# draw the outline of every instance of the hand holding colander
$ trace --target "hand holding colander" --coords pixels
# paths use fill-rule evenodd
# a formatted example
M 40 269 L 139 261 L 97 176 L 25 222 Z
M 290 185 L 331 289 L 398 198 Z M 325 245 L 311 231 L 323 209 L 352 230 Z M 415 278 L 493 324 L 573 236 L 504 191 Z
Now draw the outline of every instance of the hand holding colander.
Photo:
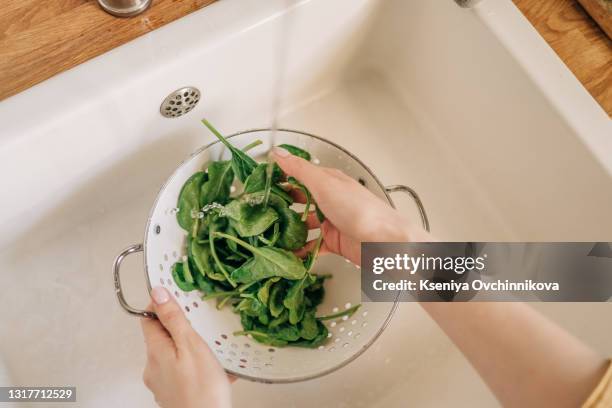
M 162 284 L 173 294 L 194 328 L 210 346 L 227 372 L 242 378 L 263 382 L 294 382 L 318 377 L 340 368 L 364 352 L 382 332 L 390 319 L 398 303 L 367 303 L 355 315 L 328 321 L 329 340 L 316 350 L 296 348 L 274 348 L 257 343 L 248 338 L 231 334 L 242 329 L 238 316 L 228 309 L 219 310 L 210 302 L 202 302 L 196 291 L 186 293 L 177 288 L 171 277 L 171 265 L 183 255 L 185 234 L 176 221 L 175 208 L 181 188 L 186 180 L 213 160 L 227 160 L 231 154 L 220 142 L 214 142 L 191 155 L 173 174 L 159 192 L 146 226 L 144 243 L 128 247 L 116 259 L 114 265 L 115 288 L 121 306 L 129 313 L 144 317 L 154 317 L 153 313 L 134 309 L 123 298 L 119 276 L 120 264 L 128 254 L 144 250 L 145 274 L 149 291 L 155 285 Z M 268 152 L 273 145 L 284 143 L 295 145 L 311 152 L 314 162 L 324 166 L 338 168 L 351 177 L 360 180 L 372 193 L 393 205 L 388 193 L 402 191 L 410 194 L 417 204 L 424 227 L 429 230 L 426 213 L 415 191 L 405 186 L 384 187 L 370 170 L 354 156 L 339 146 L 317 136 L 297 131 L 260 129 L 241 132 L 230 136 L 232 143 L 240 149 L 258 138 L 264 142 L 249 152 L 255 156 Z M 333 255 L 323 257 L 317 261 L 314 272 L 332 273 L 334 278 L 326 282 L 326 296 L 318 310 L 321 315 L 330 315 L 360 302 L 361 294 L 359 268 L 341 257 Z

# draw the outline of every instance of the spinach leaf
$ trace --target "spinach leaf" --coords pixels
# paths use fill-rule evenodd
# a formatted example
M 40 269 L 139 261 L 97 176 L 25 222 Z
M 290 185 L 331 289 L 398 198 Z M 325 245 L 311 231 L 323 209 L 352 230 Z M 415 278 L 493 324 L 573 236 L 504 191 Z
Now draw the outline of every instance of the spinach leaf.
M 231 277 L 224 264 L 220 260 L 216 252 L 215 239 L 216 229 L 218 228 L 218 224 L 215 222 L 217 217 L 216 214 L 211 213 L 208 217 L 209 221 L 209 242 L 210 252 L 215 264 L 219 270 L 224 276 L 228 282 L 233 286 L 231 287 L 236 287 L 237 285 Z
M 215 202 L 221 204 L 227 203 L 230 197 L 230 189 L 234 179 L 234 175 L 230 161 L 213 161 L 208 167 L 208 180 L 202 186 L 200 194 L 200 205 L 203 206 Z
M 207 277 L 200 273 L 196 273 L 194 279 L 195 277 L 195 282 L 198 289 L 205 294 L 210 294 L 215 292 L 216 288 L 213 282 Z
M 308 232 L 306 224 L 301 219 L 300 215 L 290 208 L 285 201 L 271 194 L 269 203 L 278 215 L 279 228 L 280 230 L 278 239 L 275 244 L 278 247 L 292 251 L 303 247 L 306 243 Z M 255 192 L 257 193 L 246 194 L 241 197 L 241 201 L 257 203 L 262 201 L 264 197 L 264 192 Z
M 284 281 L 280 281 L 272 286 L 270 293 L 268 305 L 270 312 L 273 317 L 279 317 L 282 313 L 287 312 L 287 320 L 288 318 L 288 312 L 285 308 L 283 304 L 283 300 L 286 293 Z
M 293 155 L 300 157 L 308 161 L 311 161 L 311 157 L 310 153 L 305 150 L 304 150 L 293 145 L 287 144 L 282 144 L 278 146 L 288 151 Z
M 273 336 L 277 339 L 286 341 L 291 342 L 298 340 L 300 337 L 300 330 L 296 326 L 284 324 L 276 329 L 272 332 Z
M 180 226 L 186 231 L 191 232 L 193 225 L 201 206 L 199 200 L 201 187 L 207 176 L 205 172 L 197 172 L 188 179 L 184 184 L 180 192 L 177 205 L 178 209 L 177 215 L 177 220 Z
M 292 283 L 292 284 L 289 288 L 283 301 L 283 305 L 289 310 L 289 322 L 292 324 L 296 324 L 303 318 L 306 306 L 304 296 L 304 289 L 309 285 L 313 283 L 315 278 L 311 275 L 306 275 L 301 279 Z
M 175 282 L 178 287 L 183 291 L 188 292 L 196 289 L 196 286 L 194 284 L 187 281 L 184 274 L 184 263 L 178 262 L 173 265 L 172 270 L 172 275 Z
M 314 339 L 310 340 L 299 341 L 291 343 L 291 345 L 296 347 L 311 348 L 316 348 L 325 343 L 328 338 L 328 330 L 325 325 L 318 321 L 317 320 L 318 331 L 318 335 Z
M 249 237 L 261 234 L 269 228 L 278 218 L 278 214 L 271 208 L 264 207 L 263 205 L 255 202 L 251 202 L 243 197 L 238 200 L 234 200 L 224 207 L 223 214 L 230 219 L 230 224 L 235 231 L 242 237 Z
M 258 298 L 264 305 L 268 305 L 268 303 L 270 295 L 270 289 L 274 283 L 278 282 L 280 279 L 280 277 L 274 277 L 276 278 L 271 278 L 266 281 L 259 289 L 257 293 Z
M 301 279 L 305 273 L 304 263 L 291 252 L 279 248 L 269 247 L 265 247 L 257 248 L 239 239 L 220 232 L 214 232 L 215 236 L 233 240 L 238 244 L 248 250 L 253 254 L 253 258 L 244 265 L 233 272 L 231 278 L 237 282 L 242 283 L 248 283 L 276 276 L 292 280 Z
M 306 224 L 301 219 L 300 215 L 287 206 L 274 208 L 278 213 L 280 228 L 280 234 L 276 245 L 281 248 L 292 251 L 302 248 L 306 243 L 308 232 Z
M 273 329 L 288 321 L 289 317 L 289 313 L 287 309 L 283 309 L 282 314 L 281 312 L 279 316 L 272 319 L 268 325 L 268 329 Z
M 269 166 L 265 163 L 260 163 L 253 171 L 247 179 L 244 188 L 244 193 L 247 194 L 259 192 L 264 192 L 266 188 L 267 174 L 267 167 Z M 270 192 L 282 199 L 287 203 L 291 204 L 293 201 L 292 197 L 277 184 L 280 180 L 283 174 L 281 168 L 276 164 L 274 164 L 272 175 L 272 184 L 270 187 Z
M 315 317 L 315 311 L 316 310 L 312 309 L 305 312 L 304 317 L 299 325 L 300 329 L 300 337 L 307 340 L 312 340 L 316 338 L 319 333 L 319 327 L 317 321 Z
M 304 194 L 306 198 L 305 208 L 304 209 L 303 214 L 301 218 L 302 221 L 305 222 L 308 216 L 310 210 L 312 199 L 312 197 L 309 191 L 303 184 L 298 181 L 293 177 L 289 177 L 288 180 L 289 184 L 290 184 L 301 190 Z
M 221 273 L 216 272 L 211 261 L 211 253 L 210 244 L 201 245 L 197 241 L 192 239 L 188 249 L 190 255 L 200 274 L 216 281 L 225 281 L 226 277 Z
M 231 160 L 233 171 L 240 181 L 244 183 L 249 175 L 250 175 L 257 166 L 257 162 L 246 153 L 230 144 L 222 134 L 217 130 L 204 118 L 201 122 L 232 152 L 232 160 Z

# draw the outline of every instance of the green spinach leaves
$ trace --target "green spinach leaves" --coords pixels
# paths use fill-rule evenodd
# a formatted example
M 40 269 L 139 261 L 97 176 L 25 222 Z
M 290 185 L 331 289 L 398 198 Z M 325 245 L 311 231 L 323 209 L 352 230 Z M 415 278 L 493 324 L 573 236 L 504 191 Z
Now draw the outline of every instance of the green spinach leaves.
M 184 259 L 172 266 L 172 275 L 177 286 L 184 291 L 198 290 L 203 293 L 202 300 L 216 300 L 218 309 L 229 305 L 239 315 L 244 330 L 234 334 L 248 335 L 256 341 L 272 346 L 318 347 L 328 339 L 328 332 L 323 320 L 344 316 L 354 312 L 354 308 L 334 315 L 317 317 L 316 312 L 324 297 L 324 281 L 331 276 L 313 274 L 312 270 L 322 239 L 318 239 L 313 251 L 303 261 L 292 252 L 305 246 L 308 232 L 305 222 L 312 206 L 316 205 L 307 188 L 294 178 L 285 176 L 279 166 L 274 163 L 258 163 L 245 152 L 262 141 L 255 141 L 242 150 L 235 147 L 207 121 L 203 120 L 204 125 L 232 152 L 231 160 L 210 162 L 206 170 L 197 172 L 186 181 L 180 192 L 178 202 L 177 222 L 187 233 Z M 286 187 L 302 190 L 307 202 L 303 212 L 298 212 L 291 208 L 293 201 Z M 284 143 L 281 147 L 306 160 L 312 158 L 307 151 Z M 235 179 L 239 180 L 236 192 L 232 193 Z

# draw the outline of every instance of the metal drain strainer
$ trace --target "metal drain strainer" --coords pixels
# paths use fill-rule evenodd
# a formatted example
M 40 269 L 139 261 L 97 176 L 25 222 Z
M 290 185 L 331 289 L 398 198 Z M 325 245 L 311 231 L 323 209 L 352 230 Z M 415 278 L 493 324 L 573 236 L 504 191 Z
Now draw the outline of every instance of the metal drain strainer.
M 123 297 L 119 277 L 119 269 L 122 261 L 128 254 L 144 250 L 144 268 L 148 288 L 162 284 L 173 294 L 193 326 L 216 354 L 226 371 L 237 376 L 259 382 L 280 383 L 300 381 L 318 377 L 340 368 L 356 358 L 374 342 L 389 322 L 398 303 L 366 303 L 352 316 L 326 322 L 330 334 L 327 342 L 317 349 L 278 348 L 262 345 L 245 336 L 234 336 L 233 333 L 242 329 L 239 317 L 228 307 L 217 311 L 214 301 L 202 301 L 197 291 L 185 293 L 176 286 L 171 275 L 171 265 L 184 256 L 185 233 L 177 224 L 175 207 L 182 185 L 192 174 L 206 168 L 210 160 L 228 160 L 231 154 L 221 143 L 215 142 L 197 151 L 178 168 L 162 188 L 151 211 L 145 233 L 144 243 L 131 246 L 118 255 L 114 265 L 115 289 L 121 305 L 130 313 L 145 318 L 147 314 L 128 305 Z M 406 187 L 385 188 L 371 171 L 355 157 L 339 146 L 319 137 L 302 132 L 281 129 L 275 132 L 268 130 L 252 130 L 230 136 L 232 143 L 240 149 L 258 139 L 264 142 L 248 152 L 256 157 L 265 155 L 273 145 L 288 143 L 301 147 L 311 152 L 314 163 L 340 169 L 356 180 L 362 180 L 364 185 L 380 198 L 392 204 L 388 191 L 403 191 L 413 195 L 413 191 Z M 358 267 L 338 256 L 328 255 L 319 258 L 314 269 L 314 273 L 331 273 L 334 277 L 325 283 L 326 295 L 318 310 L 319 315 L 331 314 L 361 302 L 361 281 Z M 417 200 L 425 222 L 426 218 L 421 203 Z
M 160 107 L 160 113 L 165 117 L 170 118 L 179 117 L 191 111 L 199 101 L 201 95 L 199 90 L 194 87 L 183 87 L 171 93 L 165 98 Z

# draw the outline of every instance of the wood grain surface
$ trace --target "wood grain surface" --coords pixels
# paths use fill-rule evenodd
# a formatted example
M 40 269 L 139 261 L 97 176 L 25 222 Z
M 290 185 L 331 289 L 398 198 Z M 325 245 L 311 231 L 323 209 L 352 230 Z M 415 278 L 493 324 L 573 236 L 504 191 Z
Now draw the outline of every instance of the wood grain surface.
M 207 5 L 216 0 L 154 0 L 151 8 L 140 16 L 124 19 L 113 17 L 102 11 L 95 0 L 3 0 L 0 9 L 0 101 L 70 68 Z M 612 42 L 595 24 L 575 0 L 513 0 L 530 21 L 606 111 L 612 116 Z
M 100 8 L 96 0 L 2 0 L 0 8 L 0 100 L 26 89 L 40 82 L 164 25 L 211 3 L 216 0 L 154 0 L 152 6 L 141 15 L 131 18 L 119 18 L 109 15 Z
M 612 118 L 612 42 L 576 0 L 513 0 L 518 7 L 565 63 L 578 79 Z

